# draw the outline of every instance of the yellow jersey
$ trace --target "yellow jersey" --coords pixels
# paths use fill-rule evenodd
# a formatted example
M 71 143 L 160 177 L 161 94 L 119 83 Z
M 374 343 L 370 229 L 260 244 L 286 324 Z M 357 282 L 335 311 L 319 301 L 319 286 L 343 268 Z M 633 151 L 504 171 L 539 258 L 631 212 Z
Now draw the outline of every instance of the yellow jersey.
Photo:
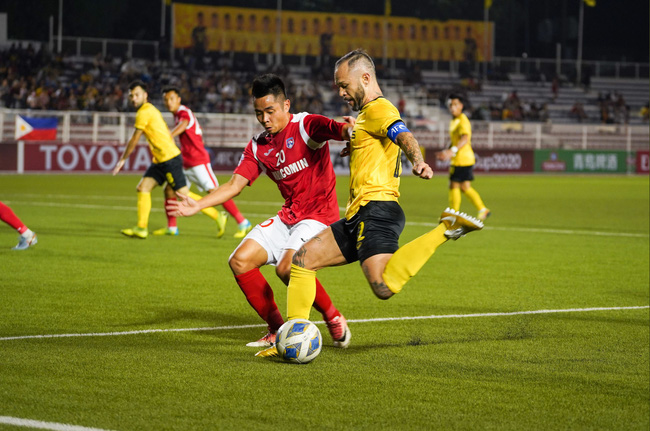
M 350 193 L 345 216 L 349 220 L 361 207 L 372 201 L 398 201 L 401 169 L 401 149 L 387 137 L 388 127 L 401 120 L 398 109 L 387 99 L 380 97 L 363 106 L 356 120 L 350 143 Z
M 451 166 L 471 166 L 475 164 L 475 156 L 471 144 L 471 125 L 469 120 L 465 114 L 461 113 L 458 117 L 452 119 L 450 123 L 450 133 L 451 143 L 450 147 L 456 146 L 463 135 L 468 135 L 468 140 L 466 144 L 458 150 L 457 154 L 451 159 Z
M 143 131 L 147 139 L 153 158 L 153 163 L 161 163 L 169 160 L 179 155 L 181 151 L 176 145 L 166 124 L 159 110 L 150 103 L 146 101 L 138 110 L 136 114 L 135 124 L 135 128 Z

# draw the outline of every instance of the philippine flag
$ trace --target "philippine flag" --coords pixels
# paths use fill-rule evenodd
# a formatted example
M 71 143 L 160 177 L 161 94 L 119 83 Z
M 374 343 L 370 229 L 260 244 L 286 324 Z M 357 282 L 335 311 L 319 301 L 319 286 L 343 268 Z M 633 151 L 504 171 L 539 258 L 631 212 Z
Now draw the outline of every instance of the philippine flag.
M 41 118 L 23 117 L 16 114 L 15 140 L 56 140 L 57 130 L 57 125 L 58 121 L 56 117 L 47 117 Z

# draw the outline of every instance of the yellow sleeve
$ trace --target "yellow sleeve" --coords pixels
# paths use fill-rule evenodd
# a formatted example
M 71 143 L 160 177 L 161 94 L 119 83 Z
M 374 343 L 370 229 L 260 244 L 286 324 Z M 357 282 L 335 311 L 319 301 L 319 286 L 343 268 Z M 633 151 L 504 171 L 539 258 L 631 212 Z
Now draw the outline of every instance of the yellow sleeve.
M 458 132 L 458 136 L 460 137 L 464 135 L 468 135 L 469 138 L 471 138 L 472 131 L 471 130 L 471 125 L 469 120 L 465 114 L 462 114 Z
M 377 103 L 368 111 L 367 116 L 368 125 L 367 126 L 368 132 L 377 137 L 386 137 L 388 133 L 388 128 L 397 121 L 401 121 L 401 118 L 397 109 L 393 104 L 386 99 L 383 99 L 383 103 Z
M 144 131 L 151 118 L 150 111 L 143 106 L 144 109 L 138 109 L 137 114 L 136 112 L 135 124 L 134 126 L 136 129 Z

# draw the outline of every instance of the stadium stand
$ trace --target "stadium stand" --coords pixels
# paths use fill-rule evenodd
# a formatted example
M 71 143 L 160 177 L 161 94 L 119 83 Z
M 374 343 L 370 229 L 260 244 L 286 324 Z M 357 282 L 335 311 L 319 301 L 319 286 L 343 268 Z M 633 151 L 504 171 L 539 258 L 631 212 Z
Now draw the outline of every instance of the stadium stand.
M 73 141 L 77 139 L 123 142 L 125 129 L 131 126 L 128 115 L 123 121 L 118 113 L 130 112 L 126 89 L 130 81 L 137 78 L 150 84 L 150 98 L 154 104 L 161 105 L 160 92 L 162 86 L 171 84 L 179 87 L 184 101 L 202 116 L 208 140 L 217 145 L 230 145 L 247 140 L 255 126 L 249 101 L 249 84 L 256 73 L 272 71 L 282 76 L 288 84 L 294 110 L 325 114 L 333 117 L 350 114 L 349 107 L 336 96 L 329 72 L 304 64 L 276 67 L 266 63 L 223 59 L 216 63 L 207 58 L 205 70 L 194 70 L 183 60 L 173 67 L 152 59 L 114 57 L 110 54 L 89 56 L 73 55 L 50 56 L 43 46 L 37 50 L 30 44 L 15 44 L 0 51 L 0 104 L 4 109 L 34 111 L 67 111 L 71 126 L 64 138 Z M 461 76 L 455 67 L 421 70 L 417 65 L 401 69 L 387 68 L 378 63 L 378 74 L 386 96 L 396 104 L 412 129 L 418 130 L 425 146 L 439 147 L 444 145 L 449 117 L 444 105 L 447 95 L 452 92 L 464 94 L 466 101 L 466 112 L 475 123 L 474 145 L 478 147 L 533 148 L 555 147 L 583 148 L 588 137 L 589 145 L 647 147 L 648 134 L 634 132 L 629 136 L 618 126 L 648 123 L 640 114 L 650 98 L 646 79 L 592 77 L 588 89 L 567 83 L 565 79 L 554 82 L 538 76 L 507 72 L 491 73 L 489 81 L 483 82 L 466 73 Z M 0 128 L 0 139 L 13 136 L 13 120 L 6 114 Z M 226 114 L 237 130 L 225 127 L 215 112 Z M 580 125 L 590 125 L 584 130 Z

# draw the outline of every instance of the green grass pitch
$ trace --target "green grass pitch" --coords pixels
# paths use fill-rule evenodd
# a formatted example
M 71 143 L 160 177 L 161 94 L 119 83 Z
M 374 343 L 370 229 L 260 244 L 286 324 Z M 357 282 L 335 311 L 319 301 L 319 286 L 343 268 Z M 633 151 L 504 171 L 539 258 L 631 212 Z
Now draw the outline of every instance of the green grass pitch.
M 338 307 L 350 321 L 353 340 L 348 350 L 335 349 L 324 325 L 320 325 L 326 347 L 310 365 L 296 365 L 254 357 L 255 349 L 244 346 L 266 332 L 262 322 L 248 305 L 228 269 L 227 258 L 236 246 L 234 221 L 230 219 L 225 237 L 216 240 L 213 222 L 203 215 L 179 220 L 179 237 L 149 237 L 146 241 L 123 237 L 118 230 L 135 225 L 137 176 L 121 175 L 116 177 L 51 175 L 0 176 L 2 199 L 40 236 L 38 245 L 23 252 L 12 251 L 18 236 L 6 225 L 0 224 L 0 429 L 14 430 L 21 419 L 112 430 L 228 430 L 232 429 L 395 430 L 423 429 L 468 430 L 538 430 L 561 429 L 646 430 L 650 427 L 649 186 L 648 176 L 478 176 L 475 186 L 494 213 L 482 231 L 443 245 L 401 293 L 388 301 L 375 299 L 357 264 L 322 270 L 318 275 Z M 433 227 L 448 200 L 444 173 L 427 182 L 409 177 L 403 179 L 401 203 L 408 219 L 400 242 L 404 244 Z M 263 177 L 235 200 L 244 214 L 255 224 L 278 212 L 282 199 L 271 181 Z M 281 312 L 286 310 L 286 290 L 269 266 L 262 271 L 273 287 Z M 150 229 L 164 226 L 161 189 L 155 189 Z M 345 205 L 348 178 L 338 178 L 339 204 Z M 85 336 L 24 338 L 52 334 L 81 334 Z M 556 312 L 518 315 L 517 311 L 552 310 Z M 466 199 L 461 209 L 476 214 Z

